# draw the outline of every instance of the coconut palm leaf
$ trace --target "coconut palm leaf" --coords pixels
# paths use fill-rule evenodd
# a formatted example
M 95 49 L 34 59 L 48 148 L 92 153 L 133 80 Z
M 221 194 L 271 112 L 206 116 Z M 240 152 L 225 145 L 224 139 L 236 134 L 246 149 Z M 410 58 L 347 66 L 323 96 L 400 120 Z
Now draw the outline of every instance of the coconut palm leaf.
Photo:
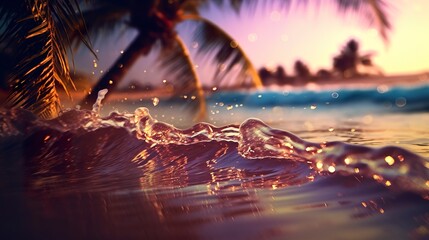
M 391 24 L 387 13 L 388 5 L 384 0 L 332 0 L 330 4 L 336 5 L 339 12 L 342 13 L 355 13 L 359 16 L 361 16 L 363 20 L 368 22 L 371 25 L 376 25 L 383 40 L 388 41 L 388 32 L 391 28 Z
M 79 21 L 75 11 L 79 11 L 79 7 L 76 1 L 56 0 L 30 0 L 26 1 L 2 1 L 0 5 L 0 12 L 3 17 L 3 21 L 0 31 L 0 38 L 7 48 L 13 48 L 14 53 L 17 57 L 18 62 L 10 79 L 12 86 L 12 90 L 7 100 L 7 105 L 11 107 L 22 107 L 30 110 L 44 118 L 50 118 L 58 115 L 60 108 L 60 101 L 57 91 L 57 84 L 61 85 L 65 90 L 74 86 L 69 74 L 69 66 L 67 58 L 67 50 L 70 45 L 68 33 L 75 29 Z M 84 43 L 89 47 L 89 43 L 80 31 Z
M 176 94 L 187 99 L 192 105 L 198 109 L 198 113 L 196 115 L 196 120 L 201 120 L 206 114 L 206 105 L 203 88 L 200 80 L 197 74 L 194 63 L 192 61 L 188 50 L 182 39 L 176 34 L 174 38 L 174 42 L 169 46 L 164 47 L 160 55 L 161 65 L 176 80 L 171 83 L 175 85 L 175 89 Z
M 248 79 L 250 79 L 253 85 L 257 87 L 261 87 L 262 83 L 257 71 L 244 51 L 234 39 L 214 23 L 201 17 L 193 15 L 187 15 L 185 19 L 193 20 L 197 20 L 197 28 L 195 32 L 194 40 L 199 43 L 199 53 L 204 55 L 207 57 L 214 56 L 210 59 L 215 63 L 222 67 L 218 68 L 214 77 L 214 81 L 220 84 L 227 74 L 233 70 L 235 66 L 239 66 L 239 70 L 235 79 L 237 80 L 237 85 L 240 85 Z
M 80 24 L 81 30 L 87 31 L 89 35 L 94 38 L 94 42 L 99 37 L 105 34 L 109 35 L 123 30 L 126 25 L 129 21 L 129 10 L 126 3 L 129 1 L 124 1 L 123 4 L 118 4 L 118 1 L 105 0 L 107 1 L 97 1 L 96 5 L 92 0 L 90 6 L 83 4 L 88 7 L 84 10 L 80 13 L 82 14 L 81 22 L 85 22 Z M 72 35 L 72 39 L 77 46 L 81 44 L 79 31 L 75 31 Z
M 288 10 L 294 3 L 297 5 L 303 5 L 314 4 L 318 6 L 325 4 L 336 6 L 339 12 L 344 14 L 354 13 L 362 17 L 363 20 L 371 24 L 377 26 L 380 34 L 385 41 L 388 41 L 388 31 L 392 28 L 387 12 L 389 5 L 385 0 L 311 0 L 313 1 L 305 0 L 267 0 L 263 1 L 241 0 L 207 0 L 203 1 L 205 4 L 212 3 L 218 6 L 223 7 L 231 8 L 237 13 L 244 9 L 254 12 L 257 7 L 263 7 L 269 9 L 277 8 L 280 10 Z

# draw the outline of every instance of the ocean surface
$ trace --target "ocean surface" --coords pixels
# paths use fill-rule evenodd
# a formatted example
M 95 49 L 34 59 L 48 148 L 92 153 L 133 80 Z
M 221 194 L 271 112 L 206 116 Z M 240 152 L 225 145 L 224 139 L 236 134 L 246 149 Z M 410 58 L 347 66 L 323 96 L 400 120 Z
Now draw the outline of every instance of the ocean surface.
M 354 89 L 290 90 L 272 90 L 215 92 L 208 97 L 208 117 L 206 122 L 194 123 L 188 107 L 180 101 L 128 99 L 117 100 L 101 105 L 105 92 L 101 92 L 93 110 L 66 109 L 59 118 L 43 120 L 26 111 L 19 109 L 0 110 L 0 239 L 429 239 L 429 84 L 409 86 L 380 86 Z

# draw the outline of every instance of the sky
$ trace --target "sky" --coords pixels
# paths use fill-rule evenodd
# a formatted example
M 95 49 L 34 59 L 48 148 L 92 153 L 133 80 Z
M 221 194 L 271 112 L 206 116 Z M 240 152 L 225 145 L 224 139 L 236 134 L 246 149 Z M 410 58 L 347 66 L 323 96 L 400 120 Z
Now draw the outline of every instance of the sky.
M 244 12 L 236 14 L 231 10 L 220 9 L 212 7 L 203 10 L 201 14 L 219 25 L 237 41 L 250 58 L 256 68 L 282 65 L 288 73 L 292 73 L 292 67 L 294 62 L 299 59 L 305 62 L 313 73 L 321 68 L 330 69 L 332 65 L 332 58 L 340 52 L 341 48 L 351 37 L 359 41 L 361 53 L 376 52 L 373 62 L 383 70 L 385 74 L 391 75 L 429 72 L 429 32 L 427 28 L 429 21 L 429 1 L 423 0 L 397 0 L 389 2 L 388 11 L 393 27 L 389 34 L 389 43 L 385 43 L 379 35 L 376 26 L 371 26 L 360 16 L 353 14 L 344 15 L 338 12 L 334 5 L 322 4 L 318 9 L 310 3 L 307 7 L 299 6 L 292 6 L 289 11 L 273 9 L 258 9 L 255 13 L 251 14 Z M 100 52 L 97 67 L 86 71 L 91 72 L 98 78 L 125 48 L 134 36 L 135 32 L 130 31 L 114 37 L 103 38 L 95 43 L 95 48 Z M 152 81 L 162 81 L 162 77 L 153 61 L 155 56 L 142 58 L 125 78 Z M 196 50 L 191 38 L 193 28 L 187 29 L 189 25 L 183 24 L 179 32 L 187 43 L 192 53 Z M 77 65 L 84 65 L 86 69 L 93 64 L 94 57 L 87 53 L 82 55 Z M 200 70 L 203 82 L 210 78 Z M 194 63 L 199 66 L 204 63 L 196 58 Z
M 389 43 L 385 44 L 379 35 L 376 27 L 368 26 L 367 22 L 357 15 L 340 15 L 333 5 L 321 5 L 318 11 L 315 6 L 300 7 L 292 6 L 289 12 L 274 10 L 262 10 L 258 12 L 254 16 L 243 14 L 239 16 L 223 11 L 214 11 L 208 12 L 207 17 L 222 27 L 236 39 L 250 57 L 256 66 L 283 64 L 289 69 L 297 59 L 301 59 L 309 65 L 312 70 L 331 67 L 331 60 L 333 56 L 339 53 L 340 49 L 349 38 L 354 38 L 360 42 L 362 52 L 375 51 L 377 54 L 373 61 L 388 73 L 392 74 L 425 71 L 429 70 L 429 33 L 428 29 L 429 23 L 429 1 L 424 0 L 398 1 L 390 1 L 388 11 L 392 21 L 393 28 L 389 35 Z

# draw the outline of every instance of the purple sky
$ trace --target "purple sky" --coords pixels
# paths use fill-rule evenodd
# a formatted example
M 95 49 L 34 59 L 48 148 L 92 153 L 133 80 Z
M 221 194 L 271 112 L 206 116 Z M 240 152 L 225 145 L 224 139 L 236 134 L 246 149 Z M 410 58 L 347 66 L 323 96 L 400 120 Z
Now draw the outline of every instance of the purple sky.
M 333 56 L 339 53 L 340 49 L 349 38 L 354 38 L 360 42 L 362 53 L 373 52 L 377 53 L 373 60 L 387 74 L 420 73 L 429 70 L 429 48 L 427 44 L 429 40 L 429 32 L 427 28 L 429 21 L 429 1 L 423 0 L 408 1 L 404 0 L 391 1 L 389 11 L 394 28 L 390 34 L 390 40 L 388 45 L 384 44 L 376 29 L 370 26 L 357 15 L 340 15 L 333 5 L 322 5 L 318 11 L 311 4 L 305 8 L 292 6 L 288 12 L 274 9 L 259 10 L 251 15 L 244 12 L 238 16 L 231 11 L 220 10 L 213 8 L 203 11 L 202 15 L 208 18 L 220 26 L 233 36 L 248 55 L 257 68 L 263 66 L 274 67 L 280 64 L 284 66 L 287 72 L 292 73 L 291 67 L 296 60 L 300 59 L 307 63 L 311 71 L 315 72 L 321 68 L 331 69 Z M 117 36 L 103 39 L 95 44 L 95 48 L 99 50 L 99 61 L 96 68 L 93 67 L 93 57 L 88 54 L 80 54 L 77 63 L 77 68 L 84 69 L 89 73 L 94 72 L 94 76 L 98 78 L 128 44 L 134 33 L 130 32 Z M 149 57 L 138 62 L 128 75 L 126 79 L 139 79 L 144 81 L 157 82 L 165 78 L 157 71 L 153 58 Z M 185 30 L 183 37 L 189 43 L 191 52 L 195 51 Z M 206 82 L 205 71 L 200 70 L 201 79 Z M 195 64 L 202 68 L 200 61 L 196 59 Z M 186 28 L 186 24 L 180 28 Z

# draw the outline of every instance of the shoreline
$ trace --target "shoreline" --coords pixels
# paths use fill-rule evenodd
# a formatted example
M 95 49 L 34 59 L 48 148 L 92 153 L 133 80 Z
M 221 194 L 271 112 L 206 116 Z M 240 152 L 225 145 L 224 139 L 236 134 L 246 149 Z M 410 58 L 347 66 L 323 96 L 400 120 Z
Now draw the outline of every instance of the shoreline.
M 381 87 L 410 87 L 429 84 L 429 72 L 425 73 L 384 76 L 380 77 L 376 76 L 363 77 L 346 79 L 339 78 L 335 78 L 320 80 L 317 82 L 311 82 L 301 85 L 272 85 L 264 86 L 260 89 L 239 87 L 218 89 L 214 91 L 209 88 L 205 89 L 206 97 L 216 92 L 241 91 L 248 91 L 248 92 L 260 90 L 283 91 L 313 91 L 347 89 L 364 89 Z M 173 96 L 172 92 L 166 88 L 155 88 L 152 90 L 143 91 L 135 89 L 136 90 L 127 90 L 119 89 L 109 95 L 108 101 L 119 101 L 125 99 L 133 100 L 148 101 L 154 98 L 165 99 Z M 87 90 L 70 91 L 70 97 L 63 91 L 59 92 L 60 98 L 65 105 L 78 103 L 88 92 Z M 6 92 L 0 90 L 0 101 L 4 102 L 7 96 Z
M 385 87 L 410 87 L 429 84 L 429 72 L 418 74 L 385 76 L 381 77 L 375 76 L 346 79 L 335 78 L 324 80 L 317 82 L 310 82 L 303 85 L 272 85 L 264 86 L 260 89 L 254 88 L 244 88 L 242 87 L 218 89 L 214 91 L 210 88 L 206 88 L 205 91 L 206 96 L 210 96 L 212 94 L 217 92 L 240 91 L 249 92 L 261 90 L 284 91 L 313 91 L 347 89 L 359 88 L 358 89 L 376 88 L 380 86 Z M 130 91 L 120 89 L 110 94 L 109 101 L 117 101 L 125 98 L 129 99 L 147 101 L 156 97 L 160 99 L 168 98 L 173 96 L 171 92 L 165 88 L 156 88 L 150 91 L 128 90 Z M 86 92 L 81 91 L 72 93 L 71 94 L 73 99 L 82 99 Z

